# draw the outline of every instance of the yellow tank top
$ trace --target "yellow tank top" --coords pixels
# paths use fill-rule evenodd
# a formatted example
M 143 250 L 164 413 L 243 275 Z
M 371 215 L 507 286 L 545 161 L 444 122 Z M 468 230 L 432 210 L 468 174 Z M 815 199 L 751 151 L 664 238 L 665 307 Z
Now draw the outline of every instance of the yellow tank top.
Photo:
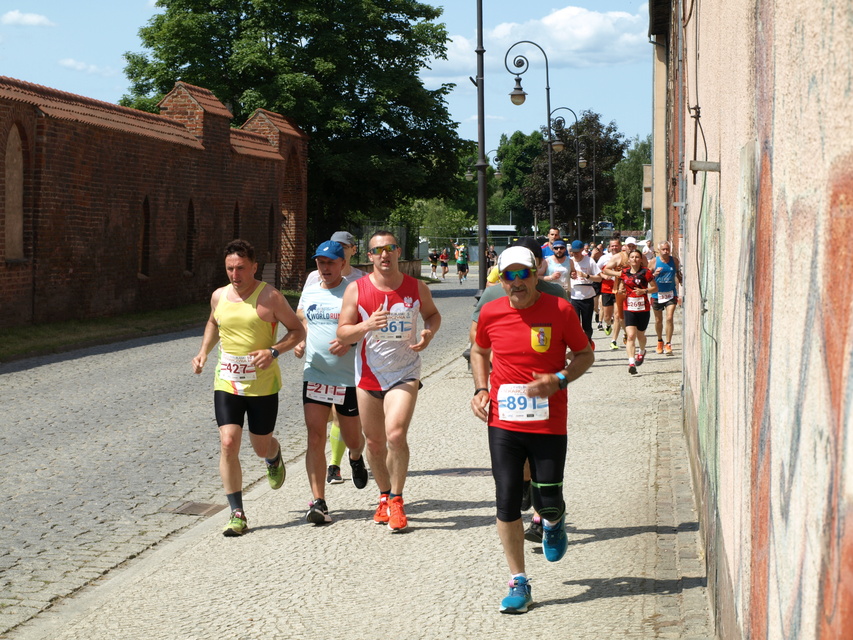
M 275 359 L 268 368 L 263 370 L 255 368 L 248 355 L 250 352 L 270 348 L 276 341 L 278 322 L 266 322 L 260 319 L 257 312 L 257 301 L 262 290 L 267 286 L 265 282 L 260 282 L 250 297 L 244 301 L 238 302 L 229 301 L 227 294 L 232 291 L 231 284 L 223 291 L 213 315 L 219 327 L 219 356 L 214 385 L 215 389 L 242 396 L 265 396 L 278 393 L 281 387 L 281 377 L 278 363 Z

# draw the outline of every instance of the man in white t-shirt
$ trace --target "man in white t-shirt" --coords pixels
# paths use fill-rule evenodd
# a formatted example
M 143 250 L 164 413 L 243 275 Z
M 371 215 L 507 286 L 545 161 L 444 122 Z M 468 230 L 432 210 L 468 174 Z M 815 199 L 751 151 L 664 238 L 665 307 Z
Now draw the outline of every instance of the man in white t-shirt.
M 570 296 L 570 301 L 580 320 L 584 332 L 591 341 L 593 331 L 592 324 L 594 305 L 595 290 L 591 283 L 602 281 L 599 269 L 595 262 L 588 256 L 584 254 L 584 243 L 579 240 L 574 240 L 571 245 Z
M 565 241 L 559 239 L 554 241 L 551 246 L 553 254 L 547 257 L 545 261 L 547 265 L 545 275 L 541 277 L 542 280 L 555 282 L 561 285 L 564 289 L 568 290 L 569 286 L 569 274 L 572 264 L 567 254 L 567 247 Z
M 365 272 L 354 267 L 349 263 L 357 251 L 357 245 L 356 240 L 353 235 L 345 231 L 338 231 L 333 234 L 329 240 L 340 244 L 344 251 L 344 263 L 342 273 L 342 277 L 346 283 L 352 282 L 364 276 Z M 303 286 L 303 290 L 309 286 L 320 282 L 319 272 L 316 270 L 309 273 Z

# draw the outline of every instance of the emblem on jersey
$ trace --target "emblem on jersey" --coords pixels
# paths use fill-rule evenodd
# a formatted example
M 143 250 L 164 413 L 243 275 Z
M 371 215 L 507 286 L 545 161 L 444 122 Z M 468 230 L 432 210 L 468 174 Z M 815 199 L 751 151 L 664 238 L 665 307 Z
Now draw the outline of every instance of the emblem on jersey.
M 412 297 L 408 296 L 405 296 L 403 300 L 404 305 L 407 309 L 413 307 L 413 301 Z
M 537 352 L 543 353 L 548 351 L 551 340 L 551 327 L 531 327 L 531 347 Z

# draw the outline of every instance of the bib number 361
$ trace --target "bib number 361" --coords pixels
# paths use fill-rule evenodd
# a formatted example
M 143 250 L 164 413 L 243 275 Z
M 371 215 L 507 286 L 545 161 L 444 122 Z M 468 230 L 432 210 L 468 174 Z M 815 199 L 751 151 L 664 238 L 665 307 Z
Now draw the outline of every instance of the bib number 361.
M 503 421 L 522 422 L 547 420 L 549 416 L 549 402 L 547 398 L 530 397 L 526 395 L 527 386 L 522 384 L 506 384 L 500 386 L 498 393 L 499 419 Z

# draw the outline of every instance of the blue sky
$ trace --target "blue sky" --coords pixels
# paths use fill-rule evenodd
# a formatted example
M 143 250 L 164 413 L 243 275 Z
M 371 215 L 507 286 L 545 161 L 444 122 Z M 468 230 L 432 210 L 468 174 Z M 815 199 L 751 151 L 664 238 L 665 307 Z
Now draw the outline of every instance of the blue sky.
M 496 148 L 501 134 L 521 130 L 528 134 L 545 124 L 545 59 L 537 49 L 519 45 L 512 52 L 526 54 L 532 66 L 521 78 L 529 97 L 523 106 L 512 105 L 508 96 L 514 85 L 513 77 L 504 66 L 504 55 L 513 43 L 529 39 L 540 45 L 548 55 L 552 110 L 565 105 L 578 113 L 588 108 L 601 114 L 605 122 L 613 121 L 628 138 L 647 135 L 651 130 L 652 45 L 648 43 L 648 6 L 644 0 L 575 0 L 571 2 L 531 0 L 483 0 L 485 70 L 486 151 Z M 142 51 L 137 32 L 157 10 L 152 0 L 88 0 L 78 3 L 61 0 L 0 0 L 0 74 L 113 103 L 127 92 L 123 55 L 127 51 Z M 476 88 L 468 78 L 476 76 L 476 0 L 433 0 L 432 5 L 444 7 L 443 20 L 451 37 L 447 60 L 434 61 L 422 77 L 431 89 L 445 82 L 457 83 L 448 100 L 452 118 L 459 123 L 461 137 L 476 140 Z

